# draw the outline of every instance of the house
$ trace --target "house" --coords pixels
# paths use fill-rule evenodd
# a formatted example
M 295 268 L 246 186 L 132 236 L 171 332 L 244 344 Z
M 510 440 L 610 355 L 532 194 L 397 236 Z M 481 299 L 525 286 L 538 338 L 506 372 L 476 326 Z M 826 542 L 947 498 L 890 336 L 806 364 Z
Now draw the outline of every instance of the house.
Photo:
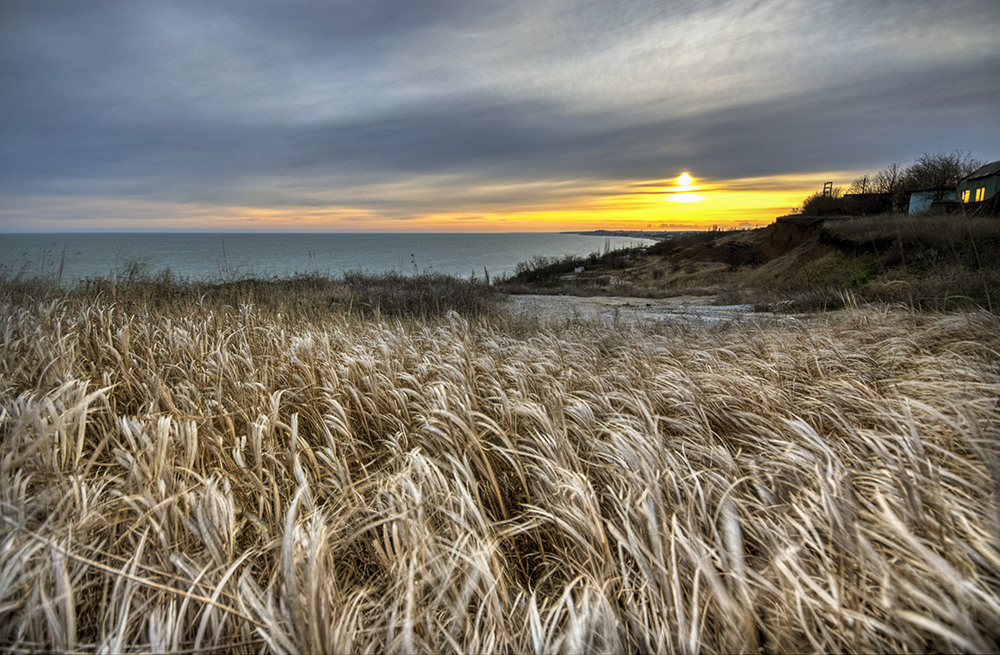
M 942 187 L 921 189 L 911 192 L 910 197 L 908 214 L 912 216 L 926 213 L 932 209 L 932 205 L 936 208 L 944 208 L 957 202 L 956 190 L 954 188 Z
M 1000 161 L 995 161 L 980 168 L 958 182 L 957 192 L 963 204 L 981 203 L 992 200 L 1000 193 Z

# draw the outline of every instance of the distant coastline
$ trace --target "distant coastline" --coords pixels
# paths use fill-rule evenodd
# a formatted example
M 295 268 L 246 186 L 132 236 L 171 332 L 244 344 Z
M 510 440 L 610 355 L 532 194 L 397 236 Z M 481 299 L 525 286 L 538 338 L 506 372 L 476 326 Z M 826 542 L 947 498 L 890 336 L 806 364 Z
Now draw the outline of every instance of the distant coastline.
M 571 234 L 585 236 L 610 237 L 641 238 L 660 241 L 672 238 L 677 235 L 684 233 L 680 231 L 652 231 L 630 230 L 594 230 L 592 231 L 569 231 L 559 233 L 561 234 Z

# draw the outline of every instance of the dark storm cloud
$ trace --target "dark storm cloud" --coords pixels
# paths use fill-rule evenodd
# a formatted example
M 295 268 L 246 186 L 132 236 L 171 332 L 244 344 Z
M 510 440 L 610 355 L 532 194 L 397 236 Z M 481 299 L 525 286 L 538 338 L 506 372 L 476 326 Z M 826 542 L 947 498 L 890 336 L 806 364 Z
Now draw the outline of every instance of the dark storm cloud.
M 953 67 L 943 66 L 896 75 L 892 80 L 874 73 L 869 79 L 855 79 L 830 88 L 821 96 L 809 92 L 781 101 L 729 108 L 695 118 L 685 124 L 699 145 L 699 162 L 707 173 L 719 178 L 881 167 L 893 160 L 907 163 L 926 151 L 950 150 L 959 146 L 975 147 L 981 156 L 1000 157 L 998 131 L 985 120 L 1000 97 L 1000 77 L 975 77 Z M 984 61 L 984 67 L 1000 71 L 1000 55 Z
M 358 204 L 405 208 L 408 196 L 363 198 L 363 188 L 402 186 L 421 176 L 450 176 L 454 185 L 500 184 L 505 190 L 482 195 L 482 202 L 518 201 L 517 185 L 540 181 L 659 179 L 686 168 L 719 179 L 879 166 L 935 149 L 969 148 L 979 157 L 1000 157 L 995 108 L 1000 102 L 1000 51 L 994 39 L 999 22 L 991 2 L 775 3 L 705 2 L 674 3 L 546 2 L 437 2 L 156 3 L 2 3 L 0 66 L 4 119 L 0 125 L 0 191 L 5 197 L 49 194 L 140 197 L 162 201 L 265 204 L 327 203 L 346 198 Z M 434 204 L 424 198 L 412 204 L 424 210 Z

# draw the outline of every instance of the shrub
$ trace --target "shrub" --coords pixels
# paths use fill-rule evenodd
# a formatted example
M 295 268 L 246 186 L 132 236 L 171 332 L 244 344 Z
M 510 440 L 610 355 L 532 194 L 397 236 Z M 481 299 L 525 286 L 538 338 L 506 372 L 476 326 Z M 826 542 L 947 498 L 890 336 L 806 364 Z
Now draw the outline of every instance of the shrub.
M 492 285 L 471 278 L 467 280 L 441 274 L 426 274 L 415 276 L 407 276 L 396 273 L 376 275 L 353 272 L 343 275 L 343 291 L 333 296 L 331 301 L 368 316 L 379 315 L 421 317 L 441 316 L 453 311 L 465 315 L 477 315 L 486 313 L 495 308 L 500 294 Z
M 833 189 L 831 195 L 826 195 L 821 192 L 814 193 L 805 200 L 800 210 L 800 214 L 811 216 L 822 216 L 843 215 L 846 210 L 845 200 L 842 196 L 842 190 L 838 187 Z
M 531 285 L 551 286 L 557 284 L 561 276 L 569 274 L 579 267 L 593 266 L 600 260 L 600 256 L 595 253 L 586 258 L 568 255 L 560 258 L 538 256 L 527 262 L 521 262 L 516 265 L 514 275 L 508 279 L 502 281 L 504 285 L 513 286 L 524 284 Z

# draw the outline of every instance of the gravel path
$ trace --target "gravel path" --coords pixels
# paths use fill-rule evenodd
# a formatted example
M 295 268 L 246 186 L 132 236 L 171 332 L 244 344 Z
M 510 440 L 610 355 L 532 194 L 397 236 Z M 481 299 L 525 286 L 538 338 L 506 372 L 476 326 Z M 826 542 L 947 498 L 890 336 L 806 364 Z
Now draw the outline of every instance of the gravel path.
M 529 313 L 553 320 L 612 320 L 637 323 L 670 321 L 691 324 L 716 324 L 738 322 L 793 322 L 798 320 L 793 317 L 754 312 L 751 305 L 713 305 L 714 298 L 710 296 L 683 296 L 659 299 L 606 296 L 585 297 L 550 295 L 512 295 L 507 302 L 512 312 L 519 313 Z

